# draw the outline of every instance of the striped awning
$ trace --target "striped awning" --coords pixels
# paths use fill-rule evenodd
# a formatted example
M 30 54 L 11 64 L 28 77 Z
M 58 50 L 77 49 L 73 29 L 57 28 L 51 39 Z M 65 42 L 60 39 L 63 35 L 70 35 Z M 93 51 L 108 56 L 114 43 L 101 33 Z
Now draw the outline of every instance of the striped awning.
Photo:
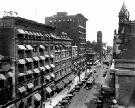
M 35 74 L 36 73 L 40 73 L 40 70 L 36 68 L 37 69 L 34 69 Z
M 62 82 L 60 82 L 56 85 L 59 89 L 63 88 L 65 84 L 61 81 Z
M 47 58 L 51 57 L 49 55 L 45 55 L 46 59 Z
M 29 50 L 33 50 L 33 47 L 30 45 L 26 45 L 26 48 Z
M 38 93 L 34 94 L 34 96 L 35 100 L 40 101 L 41 99 L 41 95 Z
M 27 62 L 23 59 L 19 59 L 18 62 L 18 64 L 25 64 Z
M 70 75 L 68 78 L 70 81 L 74 79 L 74 75 Z
M 17 29 L 18 34 L 26 34 L 24 30 L 22 29 Z
M 40 67 L 41 70 L 45 71 L 45 67 L 41 66 L 43 67 Z
M 32 58 L 25 58 L 27 62 L 33 62 Z
M 53 64 L 49 65 L 53 68 L 56 66 Z
M 50 77 L 53 77 L 54 79 L 55 75 L 54 73 L 49 74 L 52 76 Z
M 29 89 L 33 88 L 34 86 L 34 84 L 32 83 L 28 83 L 27 85 Z
M 13 72 L 9 72 L 7 73 L 8 77 L 13 77 L 14 75 L 14 73 Z
M 25 72 L 28 74 L 32 74 L 33 73 L 32 70 L 29 70 Z
M 34 57 L 32 58 L 36 61 L 39 61 L 40 60 L 39 57 Z
M 50 66 L 48 65 L 45 66 L 46 69 L 50 69 Z
M 66 84 L 70 82 L 68 78 L 66 78 L 62 81 Z
M 38 57 L 42 60 L 45 60 L 45 57 L 43 56 Z
M 17 45 L 18 47 L 18 49 L 22 50 L 26 50 L 25 46 L 23 45 Z
M 51 54 L 50 57 L 53 58 L 54 58 L 54 55 Z
M 26 75 L 25 73 L 19 73 L 18 76 L 21 76 L 19 77 Z
M 40 45 L 40 48 L 44 49 L 46 48 L 42 45 Z
M 22 93 L 26 91 L 26 89 L 23 85 L 22 87 L 18 88 L 19 92 Z
M 0 80 L 6 80 L 6 78 L 4 74 L 0 74 Z
M 49 81 L 51 79 L 50 75 L 47 75 L 46 77 Z
M 52 91 L 50 87 L 48 86 L 46 89 L 48 93 L 51 93 Z

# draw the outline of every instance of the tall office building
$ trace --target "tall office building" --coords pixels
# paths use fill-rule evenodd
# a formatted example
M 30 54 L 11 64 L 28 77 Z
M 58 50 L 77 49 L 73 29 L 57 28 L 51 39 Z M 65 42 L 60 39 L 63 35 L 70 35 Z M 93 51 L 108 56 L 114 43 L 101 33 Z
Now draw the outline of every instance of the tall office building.
M 102 42 L 102 33 L 103 32 L 99 31 L 97 33 L 97 51 L 99 55 L 99 59 L 101 60 L 103 55 L 103 51 Z
M 45 18 L 45 24 L 49 25 L 54 26 L 56 27 L 55 31 L 56 35 L 59 35 L 63 33 L 64 32 L 68 34 L 68 35 L 72 40 L 72 46 L 76 45 L 78 49 L 78 59 L 77 63 L 79 64 L 79 69 L 77 69 L 79 74 L 81 74 L 81 73 L 86 71 L 86 59 L 85 55 L 86 51 L 86 24 L 87 18 L 85 18 L 82 14 L 70 15 L 69 15 L 65 12 L 58 12 L 57 15 L 55 15 L 48 17 Z

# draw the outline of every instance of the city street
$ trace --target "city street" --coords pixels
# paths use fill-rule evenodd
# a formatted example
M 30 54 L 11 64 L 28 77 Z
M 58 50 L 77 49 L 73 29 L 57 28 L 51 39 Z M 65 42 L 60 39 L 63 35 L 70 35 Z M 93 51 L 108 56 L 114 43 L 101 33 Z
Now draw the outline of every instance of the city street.
M 100 85 L 108 82 L 104 81 L 108 78 L 106 76 L 104 79 L 103 74 L 106 70 L 107 69 L 103 68 L 103 66 L 101 67 L 97 67 L 96 69 L 96 73 L 94 73 L 95 82 L 96 82 L 94 86 L 89 90 L 86 90 L 86 89 L 82 87 L 83 88 L 79 91 L 81 92 L 76 93 L 76 94 L 71 103 L 69 106 L 69 108 L 96 108 L 95 100 L 97 99 L 99 93 Z

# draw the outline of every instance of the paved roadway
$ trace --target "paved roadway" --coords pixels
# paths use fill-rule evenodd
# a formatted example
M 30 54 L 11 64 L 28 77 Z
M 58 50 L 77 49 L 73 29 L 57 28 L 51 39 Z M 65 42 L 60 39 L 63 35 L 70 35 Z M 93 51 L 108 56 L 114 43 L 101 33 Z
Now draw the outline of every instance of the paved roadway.
M 106 69 L 101 66 L 101 69 L 100 67 L 96 68 L 97 73 L 94 74 L 95 81 L 96 83 L 93 87 L 92 89 L 88 90 L 86 90 L 86 89 L 82 87 L 80 91 L 81 92 L 76 93 L 75 97 L 73 98 L 70 105 L 69 104 L 69 108 L 96 108 L 95 99 L 97 99 L 97 97 L 99 93 L 100 85 L 103 84 L 104 84 L 105 80 L 105 78 L 103 78 L 103 74 Z

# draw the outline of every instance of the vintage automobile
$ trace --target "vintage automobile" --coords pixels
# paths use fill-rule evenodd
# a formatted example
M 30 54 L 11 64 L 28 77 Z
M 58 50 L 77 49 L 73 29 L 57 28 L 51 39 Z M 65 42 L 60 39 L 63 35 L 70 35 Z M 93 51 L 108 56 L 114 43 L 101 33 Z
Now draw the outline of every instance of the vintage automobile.
M 91 89 L 93 85 L 95 82 L 94 78 L 92 77 L 90 77 L 87 81 L 85 87 L 87 89 Z

